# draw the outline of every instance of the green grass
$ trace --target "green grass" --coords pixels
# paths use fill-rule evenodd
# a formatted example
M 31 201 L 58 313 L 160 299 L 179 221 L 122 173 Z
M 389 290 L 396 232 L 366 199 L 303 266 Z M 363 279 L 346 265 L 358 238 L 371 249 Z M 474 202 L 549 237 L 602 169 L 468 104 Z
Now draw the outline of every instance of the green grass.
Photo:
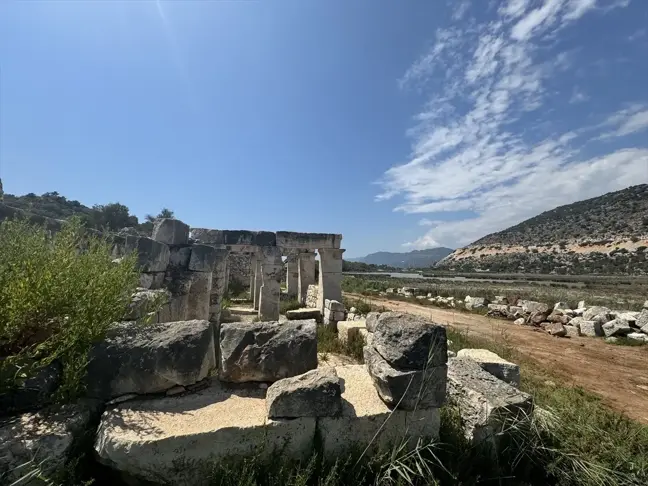
M 89 351 L 93 343 L 102 339 L 112 323 L 122 320 L 139 279 L 135 255 L 126 256 L 117 263 L 113 263 L 110 242 L 84 230 L 79 221 L 68 222 L 61 231 L 52 236 L 45 229 L 20 221 L 4 221 L 0 227 L 0 357 L 4 357 L 0 362 L 0 393 L 6 393 L 45 366 L 56 360 L 62 364 L 62 383 L 54 399 L 61 401 L 71 400 L 81 393 Z
M 285 315 L 287 311 L 299 309 L 305 306 L 302 305 L 295 299 L 292 300 L 282 301 L 280 303 L 280 314 Z
M 323 353 L 327 354 L 331 353 L 344 355 L 352 358 L 359 363 L 363 363 L 363 353 L 362 349 L 365 344 L 364 340 L 361 336 L 353 337 L 346 342 L 339 341 L 337 332 L 328 326 L 317 325 L 317 345 L 318 353 Z

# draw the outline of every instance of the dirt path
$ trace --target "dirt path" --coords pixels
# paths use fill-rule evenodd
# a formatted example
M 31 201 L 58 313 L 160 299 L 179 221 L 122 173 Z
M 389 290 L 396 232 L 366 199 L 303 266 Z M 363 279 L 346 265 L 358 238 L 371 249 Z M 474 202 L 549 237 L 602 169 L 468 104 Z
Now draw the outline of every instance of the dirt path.
M 648 346 L 635 347 L 608 345 L 603 340 L 584 337 L 572 338 L 556 338 L 528 326 L 517 326 L 508 321 L 455 311 L 417 305 L 412 303 L 376 298 L 369 298 L 361 295 L 345 294 L 350 297 L 355 297 L 372 302 L 390 309 L 428 317 L 441 324 L 449 325 L 477 336 L 494 340 L 501 340 L 504 332 L 509 344 L 519 352 L 535 361 L 548 370 L 560 376 L 567 382 L 595 393 L 602 397 L 605 403 L 614 409 L 620 411 L 637 420 L 648 423 Z

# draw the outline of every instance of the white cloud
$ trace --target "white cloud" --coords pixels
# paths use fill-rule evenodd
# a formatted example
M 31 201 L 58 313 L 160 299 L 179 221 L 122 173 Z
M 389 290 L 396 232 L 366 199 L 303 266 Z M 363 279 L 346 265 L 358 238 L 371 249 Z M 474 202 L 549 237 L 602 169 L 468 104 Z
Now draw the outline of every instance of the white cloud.
M 454 26 L 437 31 L 435 44 L 406 73 L 401 82 L 402 86 L 416 85 L 431 93 L 423 108 L 414 118 L 415 124 L 407 133 L 413 138 L 411 155 L 407 161 L 387 170 L 381 183 L 384 190 L 376 200 L 399 198 L 394 210 L 410 214 L 431 214 L 418 224 L 429 228 L 425 234 L 405 245 L 415 248 L 464 245 L 489 233 L 503 229 L 548 209 L 648 181 L 648 147 L 631 147 L 596 156 L 580 149 L 604 130 L 610 133 L 606 137 L 627 135 L 648 128 L 648 109 L 642 105 L 634 105 L 611 115 L 602 124 L 557 131 L 542 116 L 554 107 L 545 105 L 551 92 L 548 84 L 578 61 L 577 49 L 555 54 L 540 62 L 539 52 L 546 47 L 546 40 L 555 40 L 556 33 L 591 12 L 605 13 L 605 8 L 598 9 L 595 0 L 546 0 L 540 4 L 523 0 L 511 0 L 497 10 L 497 17 L 481 24 L 465 23 L 463 29 Z M 584 102 L 590 95 L 575 86 L 570 102 Z M 535 131 L 534 126 L 551 128 L 549 132 Z M 434 215 L 447 214 L 442 220 Z M 529 125 L 529 118 L 538 120 Z

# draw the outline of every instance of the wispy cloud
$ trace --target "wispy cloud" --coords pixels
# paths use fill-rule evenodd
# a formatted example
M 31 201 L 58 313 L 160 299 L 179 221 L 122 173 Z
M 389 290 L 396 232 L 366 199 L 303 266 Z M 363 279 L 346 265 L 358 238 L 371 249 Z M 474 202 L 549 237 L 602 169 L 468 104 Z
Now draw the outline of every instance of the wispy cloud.
M 493 231 L 497 231 L 554 207 L 648 181 L 648 147 L 628 147 L 594 156 L 582 150 L 583 145 L 605 133 L 610 137 L 621 137 L 648 128 L 648 110 L 638 105 L 611 115 L 599 126 L 574 126 L 565 130 L 544 132 L 533 127 L 554 125 L 546 115 L 556 108 L 547 104 L 555 92 L 549 85 L 578 62 L 577 49 L 545 55 L 548 44 L 556 40 L 557 35 L 588 15 L 604 15 L 609 9 L 623 7 L 620 2 L 602 8 L 593 0 L 546 0 L 540 4 L 525 0 L 511 0 L 499 7 L 496 15 L 486 21 L 464 20 L 436 31 L 433 47 L 410 67 L 399 82 L 402 88 L 414 87 L 430 94 L 408 134 L 413 140 L 410 159 L 388 170 L 382 181 L 383 192 L 375 198 L 380 201 L 398 199 L 394 209 L 405 213 L 433 215 L 418 223 L 430 229 L 418 239 L 405 245 L 418 248 L 442 244 L 450 246 L 463 245 Z M 576 86 L 571 94 L 571 104 L 586 101 L 591 94 Z M 442 222 L 433 216 L 442 213 L 459 219 Z M 476 216 L 465 220 L 465 210 Z

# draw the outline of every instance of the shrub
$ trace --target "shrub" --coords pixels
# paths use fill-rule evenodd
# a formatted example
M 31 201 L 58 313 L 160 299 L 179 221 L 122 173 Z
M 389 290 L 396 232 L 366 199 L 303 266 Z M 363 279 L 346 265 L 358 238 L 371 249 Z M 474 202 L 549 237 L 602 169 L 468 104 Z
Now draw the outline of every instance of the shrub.
M 0 357 L 5 357 L 0 362 L 0 394 L 20 384 L 22 380 L 34 375 L 40 368 L 57 359 L 62 366 L 62 383 L 55 400 L 73 399 L 81 390 L 90 347 L 95 342 L 103 338 L 111 323 L 121 320 L 125 314 L 132 294 L 138 283 L 135 254 L 121 259 L 119 264 L 113 263 L 110 243 L 105 239 L 85 231 L 79 220 L 74 220 L 52 237 L 45 229 L 20 221 L 5 221 L 0 227 Z
M 299 303 L 296 299 L 292 299 L 294 300 L 282 301 L 280 304 L 280 314 L 285 314 L 287 311 L 294 310 L 298 309 L 303 307 L 303 305 Z

